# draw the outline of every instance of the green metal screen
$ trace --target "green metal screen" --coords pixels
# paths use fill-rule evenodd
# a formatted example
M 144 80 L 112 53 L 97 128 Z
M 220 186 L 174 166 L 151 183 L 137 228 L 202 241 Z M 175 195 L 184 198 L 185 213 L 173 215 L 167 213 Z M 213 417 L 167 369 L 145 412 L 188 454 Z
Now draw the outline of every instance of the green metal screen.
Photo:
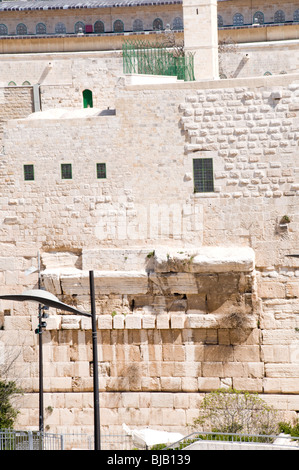
M 194 55 L 191 53 L 180 55 L 178 55 L 176 49 L 172 49 L 167 47 L 161 43 L 151 43 L 140 40 L 136 41 L 128 40 L 123 43 L 123 68 L 124 74 L 141 74 L 158 75 L 177 76 L 178 79 L 186 81 L 195 81 L 194 70 Z
M 213 169 L 213 160 L 210 158 L 202 158 L 200 159 L 193 159 L 194 184 L 194 192 L 214 192 Z
M 104 163 L 97 163 L 97 178 L 100 179 L 105 179 L 106 177 L 106 164 Z
M 64 179 L 72 179 L 72 165 L 70 164 L 61 164 L 61 178 Z
M 34 179 L 34 165 L 32 164 L 25 164 L 24 167 L 24 180 L 27 181 L 33 181 Z

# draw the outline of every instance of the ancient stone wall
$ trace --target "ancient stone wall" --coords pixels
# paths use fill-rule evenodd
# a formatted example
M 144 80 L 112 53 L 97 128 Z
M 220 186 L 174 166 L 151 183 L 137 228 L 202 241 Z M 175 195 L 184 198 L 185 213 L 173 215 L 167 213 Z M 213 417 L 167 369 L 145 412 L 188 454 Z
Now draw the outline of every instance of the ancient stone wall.
M 88 311 L 90 307 L 87 272 L 95 270 L 98 321 L 102 426 L 110 431 L 120 431 L 123 422 L 130 426 L 153 426 L 185 432 L 196 413 L 196 407 L 203 394 L 220 386 L 230 386 L 257 392 L 283 412 L 287 418 L 295 417 L 299 409 L 298 397 L 298 259 L 285 256 L 298 251 L 298 110 L 299 76 L 287 76 L 245 80 L 219 81 L 183 84 L 116 87 L 114 115 L 67 114 L 61 118 L 46 113 L 8 122 L 5 129 L 4 154 L 1 176 L 6 181 L 1 194 L 0 258 L 1 292 L 20 292 L 37 284 L 36 272 L 26 277 L 25 270 L 36 263 L 37 250 L 41 252 L 43 285 L 62 300 Z M 52 431 L 77 429 L 92 433 L 92 368 L 90 324 L 84 319 L 51 310 L 45 333 L 45 406 L 49 412 L 45 421 Z M 11 375 L 19 380 L 27 391 L 21 401 L 20 426 L 37 427 L 38 358 L 37 337 L 34 332 L 37 324 L 36 306 L 1 301 L 1 362 L 9 351 L 18 353 Z M 213 158 L 215 192 L 194 193 L 193 158 Z M 34 164 L 35 179 L 24 182 L 23 164 Z M 61 163 L 72 163 L 72 179 L 61 179 Z M 106 179 L 97 179 L 96 163 L 106 163 Z

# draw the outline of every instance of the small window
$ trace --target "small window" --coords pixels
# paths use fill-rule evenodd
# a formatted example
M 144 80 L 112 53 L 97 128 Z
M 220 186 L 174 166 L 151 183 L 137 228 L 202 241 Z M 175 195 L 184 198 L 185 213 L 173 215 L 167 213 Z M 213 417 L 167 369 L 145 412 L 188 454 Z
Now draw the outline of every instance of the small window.
M 32 164 L 25 164 L 24 167 L 24 180 L 27 181 L 33 181 L 34 179 L 34 165 Z
M 284 11 L 280 10 L 279 10 L 275 12 L 274 18 L 274 22 L 277 23 L 284 23 L 285 21 L 285 15 Z
M 182 30 L 184 29 L 183 25 L 183 21 L 181 17 L 176 17 L 173 21 L 173 30 Z
M 124 23 L 120 20 L 116 20 L 113 25 L 113 30 L 114 32 L 119 33 L 124 32 Z
M 133 32 L 143 31 L 143 24 L 142 20 L 138 19 L 135 19 L 133 23 Z
M 234 15 L 233 20 L 233 25 L 236 26 L 240 26 L 244 24 L 244 18 L 242 14 L 238 13 Z
M 19 35 L 27 35 L 27 28 L 25 24 L 21 23 L 17 25 L 16 30 L 16 34 Z
M 38 23 L 36 26 L 36 34 L 46 34 L 46 25 L 43 23 Z
M 264 24 L 264 14 L 262 12 L 258 11 L 254 14 L 253 19 L 253 24 Z
M 70 164 L 61 164 L 61 178 L 64 179 L 72 179 L 72 165 Z
M 55 25 L 55 33 L 58 34 L 66 34 L 66 28 L 64 23 L 60 22 Z
M 84 23 L 80 21 L 79 21 L 77 22 L 76 22 L 74 30 L 75 30 L 75 34 L 78 34 L 80 32 L 84 33 L 85 27 Z
M 222 27 L 224 23 L 223 22 L 223 17 L 221 15 L 217 15 L 218 27 Z
M 194 186 L 194 192 L 214 192 L 213 169 L 213 160 L 210 158 L 202 158 L 200 159 L 193 159 Z
M 97 163 L 96 167 L 97 169 L 97 178 L 100 179 L 105 179 L 106 177 L 106 163 Z
M 295 22 L 299 22 L 299 9 L 297 9 L 296 11 L 295 9 L 294 16 L 294 20 Z
M 95 22 L 94 27 L 94 32 L 99 34 L 100 33 L 104 33 L 105 31 L 104 23 L 101 21 L 99 20 Z
M 153 22 L 153 30 L 163 30 L 163 23 L 162 19 L 158 18 L 156 18 Z
M 1 36 L 6 35 L 8 34 L 8 30 L 6 25 L 4 24 L 0 24 L 0 34 Z

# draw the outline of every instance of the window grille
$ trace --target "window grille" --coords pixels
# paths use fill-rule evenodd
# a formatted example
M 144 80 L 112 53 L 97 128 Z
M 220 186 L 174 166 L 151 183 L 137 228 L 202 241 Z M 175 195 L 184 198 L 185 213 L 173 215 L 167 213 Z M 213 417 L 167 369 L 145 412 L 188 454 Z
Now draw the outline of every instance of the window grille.
M 19 35 L 26 35 L 27 33 L 27 28 L 25 24 L 24 24 L 21 23 L 17 25 L 16 30 L 16 34 Z
M 264 14 L 262 12 L 258 11 L 254 14 L 253 19 L 253 24 L 264 24 Z
M 163 23 L 162 19 L 158 18 L 156 18 L 153 22 L 153 30 L 163 30 Z
M 38 23 L 36 26 L 36 34 L 46 34 L 46 25 L 42 23 Z
M 97 33 L 103 33 L 105 32 L 104 23 L 101 21 L 99 20 L 95 22 L 94 27 L 94 32 Z
M 213 160 L 210 158 L 201 158 L 199 159 L 193 159 L 194 186 L 194 192 L 214 192 L 213 169 Z
M 6 25 L 4 24 L 0 24 L 0 33 L 1 37 L 3 35 L 7 35 L 8 33 L 8 29 Z
M 113 27 L 113 31 L 117 33 L 120 32 L 124 32 L 124 23 L 120 20 L 116 20 L 114 23 Z
M 25 164 L 24 167 L 24 180 L 27 181 L 33 181 L 34 179 L 34 165 L 32 164 Z
M 55 33 L 58 34 L 66 34 L 66 28 L 64 24 L 65 23 L 60 22 L 55 25 Z
M 295 22 L 299 22 L 299 9 L 297 9 L 294 13 L 294 20 Z
M 274 22 L 277 23 L 284 23 L 285 21 L 285 15 L 284 11 L 280 10 L 279 10 L 275 12 L 274 18 Z
M 105 179 L 106 177 L 106 164 L 104 163 L 97 163 L 97 178 L 100 179 Z
M 236 26 L 240 26 L 244 24 L 244 18 L 242 14 L 238 13 L 234 15 L 233 20 L 233 25 Z
M 221 15 L 217 15 L 218 25 L 218 27 L 222 27 L 224 23 L 223 22 L 223 17 Z
M 143 31 L 144 30 L 143 25 L 143 24 L 142 20 L 138 19 L 135 19 L 133 23 L 133 32 Z
M 81 27 L 82 32 L 84 32 L 85 28 L 85 26 L 83 22 L 79 21 L 80 22 L 76 22 L 75 27 L 75 34 L 78 34 Z
M 173 30 L 182 30 L 184 29 L 183 25 L 183 21 L 181 17 L 176 17 L 173 21 Z
M 64 179 L 72 179 L 72 165 L 70 164 L 61 164 L 61 178 Z

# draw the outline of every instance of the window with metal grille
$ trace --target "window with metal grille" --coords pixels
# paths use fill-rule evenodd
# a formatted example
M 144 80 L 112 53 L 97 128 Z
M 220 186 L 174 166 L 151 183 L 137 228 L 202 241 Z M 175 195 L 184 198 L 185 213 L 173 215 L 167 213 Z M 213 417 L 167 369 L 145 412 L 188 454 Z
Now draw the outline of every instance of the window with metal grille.
M 106 164 L 104 163 L 97 163 L 97 177 L 98 179 L 102 179 L 106 178 Z
M 25 164 L 24 167 L 24 180 L 27 181 L 33 181 L 34 179 L 34 165 L 32 164 Z
M 285 21 L 285 14 L 283 10 L 279 10 L 275 12 L 274 18 L 274 22 L 277 23 L 284 23 Z
M 200 159 L 193 159 L 194 186 L 194 192 L 214 192 L 213 169 L 213 160 L 210 158 L 202 158 Z
M 72 179 L 72 165 L 70 164 L 61 164 L 61 178 L 64 179 Z

